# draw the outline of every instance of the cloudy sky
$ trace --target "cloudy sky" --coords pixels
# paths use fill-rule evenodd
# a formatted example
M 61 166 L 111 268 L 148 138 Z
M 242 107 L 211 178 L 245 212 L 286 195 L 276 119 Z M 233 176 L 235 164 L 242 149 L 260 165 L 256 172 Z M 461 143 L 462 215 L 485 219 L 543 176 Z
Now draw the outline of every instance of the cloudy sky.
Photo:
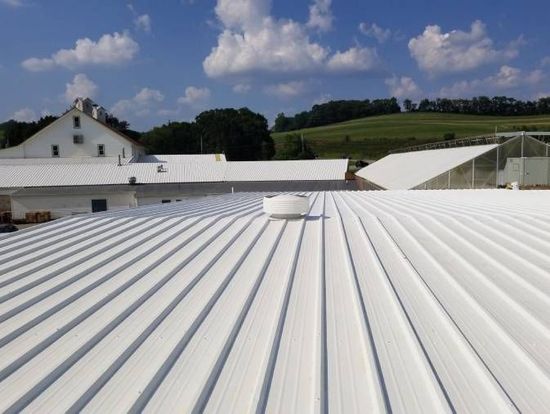
M 49 113 L 56 114 L 64 111 L 75 96 L 90 96 L 117 116 L 128 120 L 134 129 L 143 130 L 170 120 L 190 120 L 202 110 L 217 107 L 248 107 L 264 114 L 271 122 L 279 111 L 292 114 L 331 99 L 395 97 L 416 99 L 420 97 L 468 97 L 481 94 L 514 96 L 525 100 L 550 95 L 550 27 L 547 23 L 550 6 L 547 0 L 376 0 L 136 0 L 129 2 L 121 0 L 0 0 L 0 121 L 12 118 L 28 121 Z

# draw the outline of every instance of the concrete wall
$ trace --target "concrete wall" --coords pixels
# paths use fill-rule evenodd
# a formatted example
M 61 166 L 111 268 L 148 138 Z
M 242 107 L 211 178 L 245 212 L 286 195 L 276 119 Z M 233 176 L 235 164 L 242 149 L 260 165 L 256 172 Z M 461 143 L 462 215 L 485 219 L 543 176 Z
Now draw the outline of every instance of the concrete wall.
M 12 215 L 14 219 L 24 219 L 27 212 L 32 211 L 50 211 L 53 219 L 71 215 L 91 212 L 91 199 L 107 199 L 107 210 L 121 210 L 137 206 L 135 196 L 133 192 L 125 192 L 123 193 L 117 193 L 103 194 L 99 193 L 91 194 L 70 194 L 64 195 L 60 194 L 54 195 L 12 195 L 11 200 Z
M 98 144 L 105 145 L 105 157 L 115 157 L 124 152 L 125 157 L 129 158 L 142 152 L 141 148 L 135 146 L 129 141 L 121 137 L 116 133 L 97 121 L 77 110 L 73 109 L 30 139 L 26 141 L 19 146 L 0 151 L 0 158 L 52 158 L 52 145 L 59 145 L 59 158 L 98 157 Z M 83 144 L 74 144 L 72 135 L 84 135 Z M 73 128 L 73 116 L 80 116 L 80 128 Z

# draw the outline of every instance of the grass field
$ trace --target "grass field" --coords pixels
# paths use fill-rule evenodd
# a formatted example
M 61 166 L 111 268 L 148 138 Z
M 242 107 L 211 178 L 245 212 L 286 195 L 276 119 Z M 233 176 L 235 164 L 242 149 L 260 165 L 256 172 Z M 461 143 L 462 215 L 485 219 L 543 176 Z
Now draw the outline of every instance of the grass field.
M 526 128 L 550 131 L 550 116 L 500 117 L 453 114 L 420 113 L 405 113 L 364 118 L 326 126 L 295 131 L 291 133 L 303 133 L 308 142 L 320 158 L 339 158 L 345 155 L 355 159 L 379 159 L 392 149 L 442 140 L 445 133 L 455 133 L 457 138 L 494 133 L 495 127 L 501 132 L 519 130 Z M 287 133 L 274 133 L 273 137 L 277 147 L 281 145 Z

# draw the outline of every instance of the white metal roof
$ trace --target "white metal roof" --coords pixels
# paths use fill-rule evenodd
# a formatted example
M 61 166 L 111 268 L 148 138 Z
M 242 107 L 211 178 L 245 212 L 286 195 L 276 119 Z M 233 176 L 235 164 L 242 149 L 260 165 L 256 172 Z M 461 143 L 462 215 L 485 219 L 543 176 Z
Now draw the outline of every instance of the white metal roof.
M 223 163 L 188 162 L 184 164 L 171 164 L 165 168 L 163 172 L 157 172 L 157 165 L 144 163 L 136 164 L 131 163 L 120 166 L 114 165 L 90 164 L 27 165 L 23 166 L 0 166 L 0 188 L 19 187 L 75 186 L 88 185 L 105 185 L 128 184 L 129 177 L 136 177 L 138 184 L 201 182 L 223 182 L 225 173 L 225 167 Z
M 163 164 L 163 172 L 157 172 L 158 163 L 131 163 L 120 166 L 113 164 L 52 164 L 0 165 L 0 188 L 28 187 L 69 186 L 128 184 L 128 177 L 136 177 L 138 184 L 248 181 L 277 181 L 344 180 L 347 167 L 347 160 L 306 160 L 302 161 L 268 161 L 246 162 L 215 162 L 191 161 Z
M 161 154 L 157 154 L 155 155 L 141 155 L 132 160 L 132 162 L 145 163 L 183 163 L 191 161 L 195 162 L 200 161 L 213 162 L 220 161 L 225 162 L 226 160 L 225 154 L 167 154 L 169 155 Z
M 307 160 L 275 161 L 248 161 L 228 162 L 228 167 L 226 175 L 226 181 L 295 181 L 343 180 L 348 167 L 348 159 L 334 159 L 332 160 Z
M 152 412 L 311 412 L 315 411 L 432 413 L 437 412 L 547 412 L 550 398 L 550 191 L 461 190 L 413 192 L 343 192 L 310 194 L 311 209 L 305 220 L 271 220 L 262 213 L 262 195 L 246 193 L 146 208 L 68 218 L 0 238 L 0 410 L 39 412 L 126 412 L 130 410 Z
M 385 189 L 394 190 L 402 190 L 411 189 L 456 167 L 498 146 L 497 144 L 451 148 L 391 154 L 360 170 L 355 174 Z

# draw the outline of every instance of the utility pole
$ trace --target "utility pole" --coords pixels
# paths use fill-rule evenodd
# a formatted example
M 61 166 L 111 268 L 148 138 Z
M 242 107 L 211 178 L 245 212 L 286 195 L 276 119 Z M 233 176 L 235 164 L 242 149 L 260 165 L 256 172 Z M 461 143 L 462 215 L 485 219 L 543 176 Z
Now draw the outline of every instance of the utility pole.
M 301 134 L 301 139 L 302 153 L 304 152 L 304 137 L 302 132 Z
M 203 133 L 201 133 L 200 138 L 200 142 L 201 154 L 203 154 Z

